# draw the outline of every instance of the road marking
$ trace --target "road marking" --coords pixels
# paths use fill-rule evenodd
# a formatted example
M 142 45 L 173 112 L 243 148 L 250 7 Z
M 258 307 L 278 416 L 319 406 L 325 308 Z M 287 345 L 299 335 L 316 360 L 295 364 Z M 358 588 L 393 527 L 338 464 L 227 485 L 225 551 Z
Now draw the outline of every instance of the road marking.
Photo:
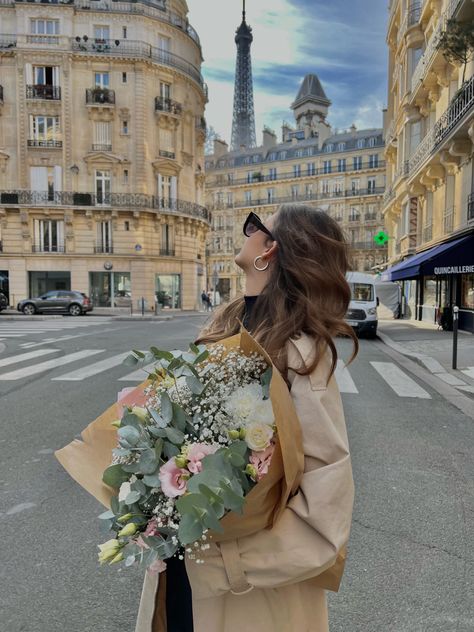
M 120 365 L 129 354 L 128 352 L 117 355 L 78 369 L 69 373 L 67 373 L 58 377 L 52 378 L 52 381 L 80 381 L 84 379 L 98 374 L 116 366 Z
M 463 373 L 472 379 L 474 379 L 474 367 L 467 367 L 467 368 L 462 370 Z
M 337 366 L 335 371 L 335 375 L 338 386 L 341 393 L 357 393 L 359 392 L 353 380 L 349 371 L 345 365 L 343 360 L 339 359 L 337 362 Z
M 75 335 L 70 335 L 57 338 L 48 338 L 43 340 L 39 342 L 34 342 L 22 343 L 20 346 L 23 348 L 31 348 L 39 346 L 46 344 L 58 343 L 67 340 L 69 340 L 81 337 L 90 336 L 118 330 L 119 328 L 108 328 L 100 331 L 92 332 L 87 332 Z
M 15 506 L 6 511 L 6 515 L 13 515 L 20 512 L 25 510 L 30 509 L 36 506 L 36 503 L 30 502 L 26 502 Z
M 0 381 L 8 381 L 17 380 L 31 376 L 84 358 L 104 352 L 104 349 L 88 349 L 84 350 L 38 364 L 39 365 L 30 366 L 0 375 Z
M 462 380 L 461 380 L 456 376 L 446 372 L 442 372 L 440 373 L 435 373 L 436 377 L 437 377 L 444 381 L 444 382 L 453 386 L 464 386 L 467 384 Z
M 7 366 L 13 364 L 22 362 L 40 356 L 42 356 L 60 351 L 57 349 L 44 349 L 25 353 L 0 359 L 0 367 Z
M 373 367 L 396 394 L 402 397 L 409 397 L 427 399 L 431 399 L 430 394 L 426 391 L 398 367 L 394 363 L 388 362 L 380 362 L 370 361 L 370 363 Z
M 134 381 L 141 382 L 148 378 L 149 373 L 153 371 L 155 367 L 155 364 L 150 364 L 135 371 L 119 379 L 119 381 Z

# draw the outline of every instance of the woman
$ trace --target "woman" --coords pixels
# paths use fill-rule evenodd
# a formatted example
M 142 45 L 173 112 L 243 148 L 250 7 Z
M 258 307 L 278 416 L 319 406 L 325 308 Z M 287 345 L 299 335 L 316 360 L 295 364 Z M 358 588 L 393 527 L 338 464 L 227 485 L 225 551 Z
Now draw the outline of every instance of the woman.
M 324 212 L 305 205 L 283 205 L 264 225 L 253 212 L 244 224 L 245 243 L 235 260 L 246 276 L 246 295 L 222 307 L 202 334 L 199 342 L 214 342 L 238 332 L 242 322 L 267 351 L 286 379 L 302 426 L 305 470 L 298 493 L 291 498 L 286 509 L 273 527 L 235 541 L 211 545 L 200 565 L 186 558 L 186 568 L 192 592 L 192 621 L 168 628 L 168 632 L 209 632 L 328 632 L 326 591 L 313 585 L 311 580 L 334 564 L 338 553 L 348 541 L 352 512 L 354 490 L 348 442 L 340 395 L 333 373 L 337 362 L 337 353 L 333 338 L 338 335 L 350 336 L 354 342 L 354 357 L 357 352 L 357 337 L 343 320 L 350 300 L 350 289 L 344 276 L 348 268 L 347 246 L 338 224 Z M 189 588 L 182 582 L 173 602 L 183 603 L 190 600 Z M 159 631 L 155 611 L 155 625 L 137 626 L 137 632 Z M 173 581 L 179 573 L 174 566 L 170 577 Z

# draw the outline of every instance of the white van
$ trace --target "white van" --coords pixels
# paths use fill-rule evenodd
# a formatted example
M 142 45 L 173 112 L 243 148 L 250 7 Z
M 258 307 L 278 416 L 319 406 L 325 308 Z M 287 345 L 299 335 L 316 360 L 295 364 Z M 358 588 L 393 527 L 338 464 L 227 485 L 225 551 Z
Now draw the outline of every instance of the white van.
M 346 316 L 346 322 L 354 328 L 358 335 L 365 335 L 371 338 L 375 338 L 378 324 L 377 309 L 379 302 L 376 295 L 375 284 L 375 277 L 368 274 L 357 272 L 347 272 L 346 278 L 351 288 L 351 301 Z

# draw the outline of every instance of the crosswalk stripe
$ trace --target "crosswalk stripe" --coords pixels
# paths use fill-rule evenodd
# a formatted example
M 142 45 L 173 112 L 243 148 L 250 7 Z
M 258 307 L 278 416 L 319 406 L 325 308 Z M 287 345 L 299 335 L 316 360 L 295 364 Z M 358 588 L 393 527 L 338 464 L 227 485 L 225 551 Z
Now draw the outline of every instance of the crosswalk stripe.
M 135 382 L 133 381 L 141 382 L 147 379 L 149 373 L 153 371 L 155 364 L 150 364 L 124 376 L 124 377 L 119 378 L 119 381 L 124 381 Z
M 10 372 L 0 374 L 0 381 L 10 381 L 25 378 L 72 362 L 104 352 L 104 349 L 88 349 L 84 350 L 38 364 L 39 365 L 30 366 Z
M 345 365 L 344 361 L 339 359 L 337 363 L 335 374 L 336 379 L 339 389 L 341 393 L 357 393 L 359 392 L 354 382 L 348 369 Z
M 390 387 L 401 397 L 410 397 L 426 399 L 431 399 L 430 394 L 421 387 L 412 379 L 398 367 L 394 363 L 388 362 L 382 362 L 370 361 L 370 363 L 373 367 Z
M 0 367 L 7 366 L 13 364 L 19 363 L 40 356 L 42 356 L 60 351 L 57 349 L 42 349 L 40 350 L 34 351 L 21 354 L 0 359 Z
M 129 354 L 130 353 L 126 352 L 100 361 L 68 373 L 58 377 L 52 378 L 52 381 L 80 381 L 84 379 L 98 374 L 116 366 L 120 365 Z
M 467 368 L 462 370 L 463 373 L 469 377 L 473 379 L 474 379 L 474 367 L 467 367 Z

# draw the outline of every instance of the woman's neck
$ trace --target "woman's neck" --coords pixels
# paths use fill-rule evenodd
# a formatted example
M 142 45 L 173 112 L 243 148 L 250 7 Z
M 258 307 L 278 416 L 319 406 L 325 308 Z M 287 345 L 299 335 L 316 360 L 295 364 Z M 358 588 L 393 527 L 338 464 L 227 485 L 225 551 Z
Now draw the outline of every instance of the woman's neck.
M 265 286 L 266 279 L 260 279 L 257 275 L 249 274 L 246 277 L 246 282 L 244 296 L 255 296 L 261 294 Z

